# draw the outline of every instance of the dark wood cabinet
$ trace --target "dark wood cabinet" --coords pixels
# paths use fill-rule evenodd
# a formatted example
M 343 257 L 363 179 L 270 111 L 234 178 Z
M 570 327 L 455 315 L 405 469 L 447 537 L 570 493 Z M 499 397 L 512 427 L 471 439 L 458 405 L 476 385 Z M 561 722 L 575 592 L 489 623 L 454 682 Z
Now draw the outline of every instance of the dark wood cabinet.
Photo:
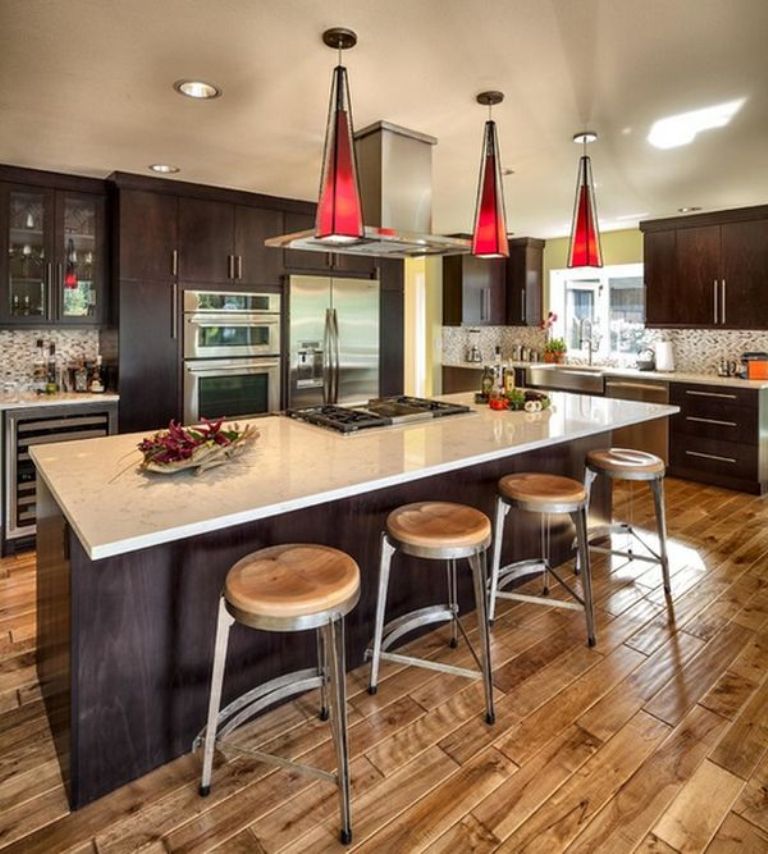
M 179 276 L 183 281 L 192 283 L 221 284 L 230 282 L 236 279 L 234 242 L 235 222 L 235 206 L 229 203 L 196 198 L 180 197 L 178 223 L 179 245 Z
M 172 280 L 127 280 L 120 282 L 119 290 L 119 428 L 121 432 L 147 431 L 166 427 L 171 419 L 181 420 L 182 412 L 180 388 L 180 310 L 178 285 Z
M 443 325 L 468 325 L 472 326 L 491 325 L 503 325 L 507 322 L 506 307 L 506 268 L 505 259 L 483 259 L 468 255 L 446 257 L 443 262 Z
M 646 297 L 646 325 L 738 329 L 768 329 L 768 295 L 764 284 L 768 276 L 768 205 L 643 223 Z
M 506 262 L 506 321 L 507 325 L 528 326 L 540 326 L 542 316 L 543 251 L 545 240 L 523 237 L 509 240 L 510 255 Z
M 679 407 L 681 411 L 670 418 L 670 448 L 669 475 L 759 494 L 765 491 L 768 484 L 765 429 L 767 394 L 765 390 L 742 388 L 737 386 L 670 383 L 670 403 Z
M 264 246 L 265 239 L 283 234 L 283 213 L 278 210 L 264 209 L 237 204 L 235 208 L 234 229 L 235 280 L 240 284 L 257 285 L 279 285 L 283 267 L 282 251 Z
M 178 200 L 176 196 L 165 193 L 127 189 L 118 191 L 115 201 L 116 209 L 117 267 L 120 280 L 167 280 L 176 276 L 178 261 Z
M 293 271 L 309 271 L 326 273 L 331 267 L 332 261 L 330 253 L 286 249 L 283 253 L 283 263 L 286 270 Z M 284 219 L 286 234 L 308 230 L 314 228 L 315 224 L 314 214 L 307 213 L 287 212 Z
M 11 170 L 13 174 L 34 179 L 30 184 L 0 182 L 0 324 L 12 326 L 98 325 L 102 322 L 106 311 L 108 247 L 105 194 L 99 182 L 94 182 L 102 191 L 90 192 L 92 184 L 86 180 L 28 170 Z M 72 189 L 56 186 L 59 182 L 73 185 Z
M 400 259 L 377 259 L 380 284 L 380 387 L 379 392 L 381 396 L 402 394 L 404 386 L 404 261 Z
M 768 215 L 765 219 L 728 223 L 721 226 L 721 256 L 720 269 L 722 280 L 723 325 L 732 328 L 755 328 L 768 329 Z

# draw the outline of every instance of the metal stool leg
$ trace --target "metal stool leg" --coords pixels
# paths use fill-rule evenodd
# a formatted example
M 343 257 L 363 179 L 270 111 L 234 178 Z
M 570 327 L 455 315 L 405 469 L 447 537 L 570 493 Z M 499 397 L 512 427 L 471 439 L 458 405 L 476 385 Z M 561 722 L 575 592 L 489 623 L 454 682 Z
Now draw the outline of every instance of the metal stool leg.
M 490 725 L 495 723 L 490 642 L 490 628 L 486 603 L 487 577 L 487 554 L 485 550 L 480 554 L 470 557 L 469 562 L 473 576 L 478 625 L 481 644 L 481 657 L 486 703 L 486 723 Z
M 550 539 L 550 513 L 543 513 L 540 518 L 540 534 L 542 563 L 544 567 L 543 576 L 543 582 L 542 595 L 549 595 Z
M 584 481 L 586 493 L 586 511 L 588 515 L 591 497 L 591 492 L 594 481 L 597 477 L 597 473 L 586 467 Z M 574 571 L 577 576 L 580 572 L 580 552 L 578 548 L 578 543 L 576 543 L 576 557 Z
M 651 490 L 653 495 L 660 547 L 660 560 L 662 568 L 664 585 L 664 589 L 667 594 L 671 594 L 671 588 L 669 562 L 667 547 L 667 537 L 666 514 L 664 496 L 664 485 L 663 478 L 658 478 L 650 482 Z
M 451 648 L 457 648 L 458 644 L 458 599 L 457 578 L 456 561 L 452 559 L 447 562 L 446 569 L 447 573 L 449 605 L 453 612 L 454 616 L 451 625 L 451 637 L 450 644 Z
M 320 720 L 327 721 L 329 717 L 327 689 L 328 672 L 324 650 L 324 644 L 323 635 L 321 629 L 316 629 L 317 663 L 318 675 L 322 678 L 321 689 L 321 701 L 319 715 Z
M 330 662 L 332 697 L 331 725 L 337 760 L 337 779 L 339 791 L 341 824 L 340 839 L 343 844 L 349 844 L 352 840 L 350 802 L 349 755 L 348 744 L 345 675 L 345 656 L 344 617 L 330 622 L 323 628 L 325 634 L 325 646 Z
M 206 796 L 210 793 L 212 769 L 217 728 L 217 719 L 219 715 L 229 634 L 234 619 L 227 610 L 225 606 L 225 600 L 221 596 L 219 608 L 215 644 L 214 658 L 209 699 L 208 716 L 205 738 L 202 776 L 199 792 L 201 796 Z
M 492 625 L 495 617 L 495 608 L 498 588 L 501 554 L 505 521 L 507 515 L 509 511 L 509 505 L 497 496 L 495 519 L 490 592 L 488 610 L 488 617 L 490 625 Z
M 589 646 L 594 646 L 596 642 L 594 608 L 592 599 L 591 576 L 591 571 L 589 553 L 587 516 L 587 505 L 571 514 L 577 530 L 577 543 L 579 552 L 585 613 Z
M 385 534 L 382 534 L 381 545 L 379 580 L 377 599 L 371 667 L 368 690 L 370 694 L 375 694 L 377 690 L 386 603 L 391 562 L 395 549 Z

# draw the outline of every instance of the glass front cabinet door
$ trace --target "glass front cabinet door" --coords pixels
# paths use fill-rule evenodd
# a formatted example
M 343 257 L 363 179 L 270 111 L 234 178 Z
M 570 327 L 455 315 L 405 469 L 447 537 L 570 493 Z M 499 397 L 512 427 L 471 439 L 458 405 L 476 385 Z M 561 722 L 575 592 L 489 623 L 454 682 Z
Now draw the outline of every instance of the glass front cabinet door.
M 102 319 L 106 274 L 105 198 L 100 195 L 3 184 L 0 190 L 5 261 L 0 267 L 0 323 L 5 325 L 98 324 Z
M 32 188 L 8 187 L 4 194 L 5 239 L 7 255 L 2 285 L 2 304 L 0 308 L 0 316 L 4 322 L 16 324 L 37 324 L 49 322 L 51 318 L 54 277 L 53 239 L 54 223 L 54 194 L 51 190 Z
M 103 287 L 105 279 L 104 235 L 105 229 L 105 199 L 97 195 L 57 192 L 56 199 L 56 295 L 55 318 L 58 322 L 77 324 L 101 322 Z

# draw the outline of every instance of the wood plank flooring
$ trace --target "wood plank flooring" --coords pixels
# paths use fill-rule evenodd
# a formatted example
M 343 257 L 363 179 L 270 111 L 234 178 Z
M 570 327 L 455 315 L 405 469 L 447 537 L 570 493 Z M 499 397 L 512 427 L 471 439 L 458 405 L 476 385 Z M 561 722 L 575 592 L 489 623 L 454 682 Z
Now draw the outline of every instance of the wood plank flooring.
M 599 644 L 587 648 L 582 614 L 520 603 L 501 605 L 493 636 L 497 723 L 485 725 L 481 687 L 463 679 L 387 663 L 377 696 L 368 696 L 364 669 L 348 675 L 354 842 L 350 849 L 362 852 L 679 852 L 768 852 L 768 503 L 760 498 L 669 479 L 667 489 L 672 556 L 673 603 L 665 601 L 658 566 L 616 558 L 594 562 Z M 257 852 L 268 853 L 339 851 L 336 789 L 324 782 L 264 765 L 243 753 L 218 754 L 211 797 L 198 798 L 199 756 L 186 755 L 75 813 L 69 813 L 35 676 L 35 556 L 31 553 L 0 560 L 0 849 L 4 852 Z M 237 735 L 240 746 L 258 746 L 332 771 L 334 764 L 327 726 L 315 717 L 316 697 L 308 695 L 261 718 Z M 639 485 L 617 489 L 614 515 L 626 519 L 631 507 L 635 522 L 654 542 L 652 504 Z M 449 649 L 444 628 L 413 642 L 413 652 L 460 665 L 471 664 L 467 648 Z M 477 632 L 473 614 L 463 619 L 471 638 Z

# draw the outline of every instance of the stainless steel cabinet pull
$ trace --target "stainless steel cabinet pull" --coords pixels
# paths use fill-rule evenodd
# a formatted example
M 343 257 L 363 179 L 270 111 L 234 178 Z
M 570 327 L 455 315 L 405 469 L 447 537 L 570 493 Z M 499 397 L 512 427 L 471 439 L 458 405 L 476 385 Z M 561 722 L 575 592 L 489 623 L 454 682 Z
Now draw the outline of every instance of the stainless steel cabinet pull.
M 686 390 L 686 395 L 697 396 L 730 399 L 736 400 L 738 395 L 725 393 L 720 393 L 701 391 Z
M 178 285 L 175 281 L 172 285 L 171 294 L 172 303 L 171 308 L 171 338 L 175 340 L 178 336 Z
M 685 455 L 708 459 L 731 463 L 735 463 L 738 461 L 734 458 L 721 456 L 699 452 L 686 450 Z
M 241 254 L 236 256 L 237 261 L 236 274 L 236 278 L 241 281 L 242 277 L 242 258 Z
M 46 313 L 49 317 L 52 316 L 52 304 L 53 282 L 53 263 L 48 261 L 46 271 L 46 297 L 48 304 L 46 307 Z
M 718 325 L 718 283 L 716 279 L 713 282 L 713 289 L 714 311 L 714 323 Z
M 521 292 L 521 320 L 526 322 L 526 292 L 524 287 Z
M 657 384 L 628 381 L 625 382 L 619 381 L 606 380 L 605 385 L 606 389 L 611 388 L 638 390 L 656 392 L 666 392 L 667 388 L 663 383 Z
M 726 281 L 723 277 L 722 281 L 721 298 L 721 323 L 726 325 Z
M 686 420 L 701 423 L 705 423 L 723 426 L 735 427 L 739 426 L 737 422 L 700 417 L 686 416 Z
M 227 270 L 229 279 L 233 279 L 234 275 L 233 268 L 234 268 L 233 261 L 233 257 L 230 253 L 227 257 Z
M 178 249 L 173 249 L 171 255 L 171 266 L 172 276 L 178 276 Z

